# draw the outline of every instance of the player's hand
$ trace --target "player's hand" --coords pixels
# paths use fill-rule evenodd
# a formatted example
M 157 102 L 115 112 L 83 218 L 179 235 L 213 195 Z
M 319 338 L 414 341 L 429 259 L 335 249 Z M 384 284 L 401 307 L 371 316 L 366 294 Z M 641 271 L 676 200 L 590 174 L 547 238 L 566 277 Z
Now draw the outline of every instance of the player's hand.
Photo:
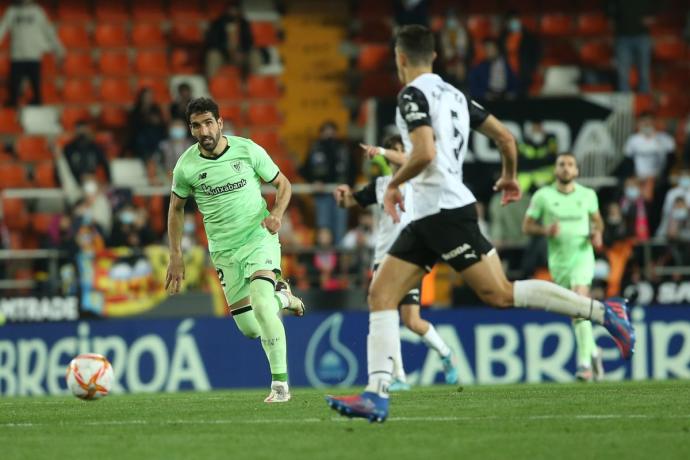
M 591 236 L 591 241 L 593 246 L 596 250 L 600 250 L 603 246 L 603 239 L 602 232 L 600 231 L 594 231 Z
M 338 206 L 342 208 L 346 208 L 346 197 L 352 192 L 349 186 L 345 184 L 340 184 L 342 185 L 338 185 L 334 191 L 334 197 Z
M 382 148 L 377 146 L 366 144 L 360 143 L 359 145 L 364 151 L 367 158 L 370 159 L 377 155 L 382 153 L 381 152 Z
M 547 236 L 552 237 L 554 237 L 558 235 L 560 231 L 560 227 L 558 223 L 559 222 L 556 222 L 547 227 Z
M 494 184 L 493 190 L 497 192 L 502 192 L 501 204 L 505 206 L 509 203 L 519 201 L 522 195 L 520 187 L 517 181 L 513 178 L 502 177 Z
M 390 215 L 395 223 L 400 223 L 400 217 L 397 211 L 398 207 L 403 213 L 405 211 L 404 202 L 402 194 L 398 186 L 389 186 L 386 190 L 384 197 L 383 203 L 385 212 Z
M 185 271 L 184 262 L 181 255 L 171 255 L 167 270 L 165 288 L 169 294 L 173 295 L 179 293 L 181 288 L 182 282 L 185 278 Z
M 281 226 L 281 219 L 271 214 L 270 214 L 262 221 L 261 226 L 265 228 L 272 234 L 276 234 L 279 230 Z

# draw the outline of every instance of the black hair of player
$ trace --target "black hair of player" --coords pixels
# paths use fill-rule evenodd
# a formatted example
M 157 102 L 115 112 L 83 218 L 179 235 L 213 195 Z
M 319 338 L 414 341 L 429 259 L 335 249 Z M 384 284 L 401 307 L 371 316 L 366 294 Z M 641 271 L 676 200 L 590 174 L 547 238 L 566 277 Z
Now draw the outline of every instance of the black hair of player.
M 220 119 L 219 108 L 216 102 L 209 98 L 203 97 L 198 97 L 200 98 L 193 99 L 188 103 L 185 116 L 188 126 L 191 122 L 191 116 L 197 114 L 209 112 L 213 115 L 214 119 L 216 120 Z
M 393 134 L 384 138 L 382 146 L 386 149 L 395 149 L 396 145 L 403 145 L 402 139 L 400 135 L 398 134 Z
M 430 29 L 422 25 L 412 24 L 401 27 L 396 35 L 395 46 L 401 50 L 406 55 L 412 66 L 431 65 L 433 61 L 435 49 L 435 41 L 433 33 Z
M 566 157 L 565 156 L 573 158 L 575 160 L 575 164 L 578 165 L 577 158 L 573 153 L 568 151 L 557 153 L 556 162 L 562 157 Z

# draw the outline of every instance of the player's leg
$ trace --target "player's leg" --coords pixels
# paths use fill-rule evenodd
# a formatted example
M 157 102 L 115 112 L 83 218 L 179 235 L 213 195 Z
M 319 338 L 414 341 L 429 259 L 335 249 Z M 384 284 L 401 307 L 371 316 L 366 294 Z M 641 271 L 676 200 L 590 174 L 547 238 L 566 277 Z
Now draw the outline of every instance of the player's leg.
M 389 386 L 389 392 L 404 391 L 410 390 L 410 386 L 407 382 L 401 350 L 401 344 L 399 345 L 393 358 L 393 379 Z M 401 304 L 399 308 L 401 316 L 405 317 L 405 309 L 409 305 Z
M 254 339 L 260 337 L 261 331 L 258 323 L 254 314 L 253 307 L 251 306 L 250 297 L 248 296 L 229 306 L 230 308 L 230 313 L 238 328 L 247 338 Z
M 458 381 L 458 376 L 457 367 L 451 350 L 438 333 L 432 323 L 421 318 L 419 302 L 404 305 L 401 309 L 403 322 L 406 327 L 420 336 L 422 340 L 429 348 L 434 350 L 439 353 L 442 361 L 446 383 L 455 385 Z M 420 296 L 417 294 L 417 300 Z

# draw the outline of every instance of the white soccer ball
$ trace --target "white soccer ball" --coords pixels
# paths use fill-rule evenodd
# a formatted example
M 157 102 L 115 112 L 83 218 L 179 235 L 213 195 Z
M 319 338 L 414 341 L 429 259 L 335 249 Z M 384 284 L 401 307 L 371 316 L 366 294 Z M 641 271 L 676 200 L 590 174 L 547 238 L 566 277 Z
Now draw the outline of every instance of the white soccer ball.
M 76 397 L 85 400 L 92 400 L 99 399 L 108 395 L 112 387 L 113 377 L 113 372 L 112 367 L 108 360 L 104 356 L 97 354 L 81 354 L 74 358 L 70 363 L 67 369 L 66 378 L 67 386 Z

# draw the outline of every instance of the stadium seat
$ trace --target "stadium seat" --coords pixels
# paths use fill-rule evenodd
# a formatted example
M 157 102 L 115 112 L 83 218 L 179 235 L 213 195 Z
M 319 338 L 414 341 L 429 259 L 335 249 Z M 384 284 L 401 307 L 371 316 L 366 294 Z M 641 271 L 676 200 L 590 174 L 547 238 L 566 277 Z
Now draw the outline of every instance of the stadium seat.
M 199 21 L 205 19 L 205 16 L 201 13 L 201 9 L 195 4 L 186 0 L 170 0 L 170 16 L 174 22 L 180 22 Z
M 247 82 L 247 93 L 250 98 L 271 99 L 277 99 L 282 95 L 278 81 L 275 77 L 255 75 L 250 75 Z
M 653 57 L 658 60 L 671 61 L 679 61 L 685 59 L 687 56 L 687 46 L 682 39 L 673 37 L 673 39 L 660 39 L 654 41 L 653 50 Z
M 104 76 L 128 76 L 131 72 L 128 52 L 126 50 L 118 51 L 109 50 L 102 52 L 99 58 L 99 72 Z
M 140 23 L 138 24 L 134 24 L 131 34 L 132 44 L 137 47 L 162 47 L 166 45 L 166 40 L 161 29 L 159 24 L 155 23 Z
M 127 8 L 127 2 L 121 2 L 109 0 L 96 0 L 95 10 L 96 16 L 99 22 L 124 22 L 129 20 L 130 18 L 129 12 Z
M 661 95 L 659 98 L 659 105 L 656 114 L 658 117 L 679 118 L 687 115 L 690 111 L 690 97 L 686 93 L 674 94 L 670 94 L 666 93 Z
M 197 74 L 201 73 L 201 66 L 202 58 L 200 50 L 192 48 L 174 48 L 172 52 L 170 65 L 171 65 L 170 71 L 175 74 Z
M 548 36 L 568 36 L 572 34 L 573 30 L 573 25 L 571 16 L 559 13 L 554 13 L 552 14 L 546 14 L 541 16 L 541 34 Z
M 41 64 L 41 72 L 43 76 L 52 79 L 57 75 L 58 71 L 55 55 L 51 53 L 46 53 L 42 55 Z
M 103 102 L 106 102 L 122 104 L 128 104 L 133 101 L 133 97 L 128 78 L 107 78 L 102 80 L 100 87 L 100 96 Z
M 83 24 L 75 23 L 60 24 L 58 31 L 59 38 L 66 49 L 85 48 L 90 48 L 91 44 L 88 32 Z
M 132 15 L 135 21 L 162 21 L 167 19 L 167 12 L 162 0 L 138 0 L 132 3 Z
M 573 46 L 571 40 L 549 40 L 544 46 L 544 51 L 541 63 L 542 66 L 547 66 L 573 64 L 577 63 L 579 60 L 578 52 Z
M 477 41 L 480 41 L 492 35 L 493 31 L 493 27 L 491 19 L 487 16 L 481 15 L 470 15 L 467 20 L 467 27 L 472 38 Z
M 15 143 L 15 152 L 19 160 L 26 162 L 51 161 L 53 156 L 48 146 L 48 143 L 45 137 L 39 136 L 22 135 L 18 137 Z
M 18 120 L 18 115 L 16 110 L 12 108 L 0 108 L 0 134 L 18 134 L 22 132 L 22 128 Z
M 249 124 L 256 127 L 273 126 L 281 124 L 281 116 L 278 110 L 274 104 L 253 104 L 249 106 L 247 113 L 247 119 Z
M 582 64 L 586 66 L 600 68 L 610 67 L 612 62 L 613 54 L 612 48 L 609 44 L 601 42 L 589 42 L 584 44 L 583 44 L 579 50 L 579 57 Z
M 80 22 L 85 22 L 91 20 L 91 13 L 90 2 L 87 0 L 61 0 L 58 2 L 57 13 L 58 17 L 61 22 L 67 21 Z
M 634 100 L 633 107 L 635 116 L 638 116 L 642 113 L 647 112 L 651 112 L 655 110 L 655 103 L 653 98 L 650 94 L 636 93 L 634 96 Z
M 63 102 L 74 104 L 86 104 L 94 102 L 94 92 L 92 82 L 90 78 L 82 79 L 84 78 L 78 78 L 76 79 L 69 79 L 64 82 L 62 92 L 62 96 Z
M 358 58 L 357 66 L 360 71 L 373 71 L 382 69 L 390 65 L 391 61 L 392 53 L 390 46 L 387 44 L 367 44 L 361 46 Z
M 86 77 L 95 75 L 96 71 L 92 57 L 90 52 L 69 52 L 64 59 L 62 67 L 62 72 L 65 76 L 72 77 Z
M 610 25 L 605 15 L 601 13 L 585 13 L 578 16 L 577 21 L 577 34 L 584 36 L 593 36 L 608 35 L 610 32 Z
M 280 43 L 277 30 L 275 25 L 273 22 L 265 21 L 255 21 L 250 23 L 254 45 L 256 47 L 260 48 L 274 46 Z
M 240 104 L 220 104 L 219 107 L 220 114 L 225 122 L 230 122 L 235 130 L 242 128 L 245 124 L 242 107 Z
M 9 78 L 10 66 L 10 60 L 9 53 L 5 52 L 0 52 L 0 77 Z M 2 43 L 7 43 L 10 41 L 6 39 Z
M 273 130 L 253 130 L 250 136 L 253 141 L 257 144 L 264 148 L 270 154 L 277 151 L 281 150 L 281 144 L 279 135 L 277 131 Z
M 24 133 L 28 135 L 57 136 L 63 131 L 60 121 L 60 114 L 57 107 L 49 105 L 31 105 L 23 108 L 20 113 L 20 120 Z
M 166 51 L 140 51 L 137 55 L 135 61 L 135 66 L 137 73 L 141 75 L 160 76 L 166 76 L 170 73 Z
M 110 129 L 122 129 L 127 125 L 128 119 L 128 115 L 127 111 L 124 107 L 115 105 L 103 105 L 99 117 L 100 124 L 103 128 Z
M 524 14 L 519 16 L 521 23 L 523 29 L 528 30 L 533 33 L 538 34 L 539 32 L 539 21 L 537 16 L 529 14 Z
M 238 100 L 242 98 L 242 94 L 239 77 L 217 75 L 211 79 L 210 86 L 210 91 L 212 96 L 219 101 Z
M 63 127 L 65 131 L 71 131 L 75 128 L 76 123 L 82 120 L 91 120 L 91 114 L 88 108 L 83 106 L 66 106 L 62 112 L 61 119 Z
M 45 235 L 50 230 L 57 218 L 57 215 L 53 213 L 34 213 L 30 215 L 30 219 L 31 227 L 33 231 L 40 235 Z
M 98 47 L 107 48 L 127 47 L 129 45 L 125 25 L 120 23 L 105 23 L 97 25 L 94 34 L 95 42 Z
M 44 188 L 53 188 L 57 187 L 57 184 L 55 176 L 55 170 L 54 165 L 52 161 L 43 161 L 35 165 L 33 175 L 33 185 L 37 187 Z
M 41 85 L 41 95 L 43 104 L 57 104 L 62 103 L 60 98 L 55 79 L 49 79 L 47 78 L 42 80 Z
M 170 103 L 171 99 L 170 90 L 168 84 L 167 78 L 147 77 L 143 77 L 138 80 L 137 85 L 138 89 L 146 87 L 152 90 L 156 102 L 160 104 L 162 103 L 166 104 Z
M 25 168 L 22 164 L 15 162 L 4 162 L 0 164 L 0 189 L 13 188 L 21 188 L 28 187 L 29 185 L 27 180 Z
M 184 45 L 188 46 L 193 45 L 201 45 L 203 42 L 203 32 L 198 22 L 189 22 L 188 20 L 185 22 L 174 22 L 171 29 L 170 40 L 174 45 Z

